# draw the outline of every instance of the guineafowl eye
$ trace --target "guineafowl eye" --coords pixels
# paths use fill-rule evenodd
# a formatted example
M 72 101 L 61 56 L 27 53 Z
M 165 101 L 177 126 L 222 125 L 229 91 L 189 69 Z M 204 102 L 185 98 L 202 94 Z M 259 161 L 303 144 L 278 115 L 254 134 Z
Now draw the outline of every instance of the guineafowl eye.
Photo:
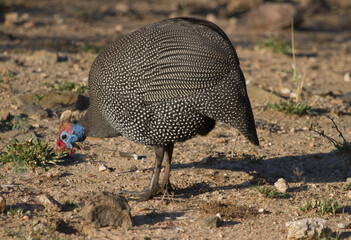
M 61 138 L 62 140 L 66 140 L 68 138 L 68 134 L 66 133 L 62 133 Z

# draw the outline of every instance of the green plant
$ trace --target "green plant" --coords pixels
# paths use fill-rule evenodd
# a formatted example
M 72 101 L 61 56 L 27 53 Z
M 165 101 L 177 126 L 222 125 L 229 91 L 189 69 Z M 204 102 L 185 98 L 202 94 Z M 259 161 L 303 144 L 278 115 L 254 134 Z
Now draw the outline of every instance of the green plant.
M 251 188 L 254 191 L 258 192 L 263 196 L 269 198 L 286 198 L 287 196 L 287 194 L 281 193 L 277 191 L 275 187 L 271 186 L 264 185 L 262 186 L 255 186 Z
M 275 110 L 283 112 L 290 114 L 294 114 L 299 116 L 306 115 L 314 116 L 318 114 L 313 108 L 306 104 L 302 102 L 294 102 L 293 100 L 289 99 L 286 101 L 282 100 L 281 99 L 279 103 L 269 103 L 268 106 Z
M 328 117 L 332 122 L 334 127 L 339 134 L 339 136 L 342 140 L 343 141 L 339 141 L 325 134 L 323 130 L 322 131 L 316 130 L 316 128 L 319 124 L 313 124 L 312 122 L 310 129 L 318 134 L 322 137 L 326 138 L 327 140 L 333 144 L 336 149 L 337 153 L 344 156 L 345 167 L 345 171 L 343 175 L 343 179 L 346 179 L 351 163 L 351 144 L 347 142 L 345 138 L 335 122 L 334 119 L 328 116 Z
M 9 207 L 6 212 L 7 216 L 12 217 L 17 217 L 19 218 L 23 216 L 24 209 L 21 207 Z
M 12 130 L 17 130 L 21 129 L 25 134 L 31 126 L 32 127 L 29 123 L 28 117 L 16 116 L 15 116 L 13 120 L 15 122 L 12 125 Z
M 90 53 L 99 54 L 104 48 L 104 46 L 93 45 L 89 43 L 86 43 L 78 49 L 80 50 L 78 51 L 82 52 L 86 52 Z
M 346 186 L 342 189 L 345 190 L 348 191 L 346 190 L 351 190 L 351 184 L 346 184 Z
M 306 213 L 312 210 L 313 208 L 313 203 L 311 200 L 309 201 L 304 205 L 299 207 L 299 210 L 304 213 Z
M 338 202 L 333 199 L 328 199 L 327 202 L 317 198 L 315 199 L 310 200 L 304 205 L 299 207 L 299 210 L 304 213 L 306 213 L 312 210 L 315 210 L 318 214 L 322 215 L 331 214 L 335 216 L 337 212 L 338 212 L 344 207 L 340 205 L 339 206 Z
M 7 228 L 3 228 L 2 231 L 3 236 L 14 238 L 22 239 L 26 239 L 24 235 L 20 232 L 16 232 L 12 231 Z
M 0 162 L 2 164 L 11 162 L 17 167 L 21 170 L 26 170 L 27 167 L 33 167 L 37 166 L 41 167 L 45 170 L 48 170 L 52 164 L 55 164 L 63 162 L 62 158 L 67 156 L 67 152 L 65 152 L 61 155 L 58 155 L 54 149 L 50 147 L 48 143 L 43 142 L 39 140 L 35 141 L 31 140 L 23 142 L 12 141 L 0 155 Z
M 278 53 L 286 55 L 290 55 L 292 51 L 292 49 L 290 45 L 284 40 L 277 38 L 273 37 L 269 37 L 271 38 L 268 38 L 258 42 L 256 45 L 258 48 L 263 49 L 269 49 L 274 53 Z
M 81 94 L 86 93 L 88 89 L 87 88 L 86 86 L 71 82 L 67 81 L 64 81 L 60 82 L 55 82 L 54 84 L 46 83 L 45 82 L 45 86 L 54 90 L 61 91 L 75 91 Z
M 343 240 L 344 238 L 340 236 L 340 232 L 335 232 L 335 237 L 331 235 L 333 235 L 333 233 L 332 233 L 325 237 L 319 236 L 318 235 L 318 239 L 329 240 Z
M 343 206 L 341 206 L 333 199 L 328 199 L 327 201 L 323 201 L 319 200 L 318 205 L 318 207 L 317 212 L 321 214 L 321 215 L 330 214 L 335 215 L 339 210 L 343 208 Z
M 70 201 L 72 200 L 67 200 L 65 203 L 65 205 L 66 207 L 75 209 L 76 208 L 80 208 L 81 206 L 79 203 L 75 202 L 75 200 Z
M 262 161 L 266 156 L 256 157 L 258 156 L 247 154 L 242 154 L 243 157 L 245 161 L 249 161 L 247 162 L 255 164 L 260 164 Z
M 297 71 L 296 62 L 295 49 L 294 34 L 294 30 L 293 19 L 291 19 L 291 44 L 290 53 L 292 53 L 292 72 L 295 85 L 295 100 L 294 102 L 291 98 L 285 101 L 280 99 L 279 103 L 269 103 L 268 106 L 275 110 L 280 111 L 291 114 L 295 114 L 299 116 L 306 115 L 314 116 L 318 113 L 310 106 L 303 102 L 301 102 L 301 96 L 303 88 L 303 86 L 305 78 L 305 72 L 302 77 Z
M 33 96 L 34 100 L 40 101 L 43 97 L 43 94 L 34 94 Z

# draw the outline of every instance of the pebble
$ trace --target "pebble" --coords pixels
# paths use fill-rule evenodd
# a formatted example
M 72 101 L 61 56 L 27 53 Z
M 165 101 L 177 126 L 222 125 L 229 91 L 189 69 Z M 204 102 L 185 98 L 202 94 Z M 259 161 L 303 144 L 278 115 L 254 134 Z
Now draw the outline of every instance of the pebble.
M 4 121 L 8 120 L 9 116 L 10 118 L 10 113 L 9 111 L 5 109 L 1 109 L 0 112 L 0 121 Z
M 213 159 L 211 155 L 209 155 L 205 157 L 201 162 L 202 164 L 207 165 L 211 164 L 213 161 Z
M 338 226 L 338 228 L 342 229 L 346 229 L 346 224 L 342 223 L 340 223 L 336 226 Z
M 45 207 L 45 209 L 53 211 L 60 211 L 61 209 L 61 204 L 56 201 L 53 197 L 47 194 L 42 194 L 37 197 L 37 201 Z
M 288 191 L 289 187 L 285 179 L 284 178 L 280 178 L 276 181 L 278 182 L 275 182 L 274 186 L 275 186 L 278 192 L 285 193 Z
M 99 170 L 100 172 L 104 171 L 108 169 L 106 165 L 103 164 L 99 166 Z
M 345 72 L 344 78 L 345 83 L 346 82 L 350 82 L 351 80 L 351 74 L 347 72 L 346 74 Z
M 202 215 L 199 219 L 198 222 L 201 226 L 211 228 L 216 228 L 218 227 L 220 223 L 220 219 L 217 215 L 211 214 L 204 214 L 206 215 Z
M 9 27 L 13 26 L 19 22 L 19 14 L 16 12 L 8 12 L 10 13 L 6 13 L 4 17 L 5 19 L 4 25 Z
M 257 211 L 260 213 L 264 213 L 265 211 L 265 209 L 263 208 L 261 208 Z
M 350 177 L 346 179 L 346 183 L 349 184 L 351 184 L 351 178 Z

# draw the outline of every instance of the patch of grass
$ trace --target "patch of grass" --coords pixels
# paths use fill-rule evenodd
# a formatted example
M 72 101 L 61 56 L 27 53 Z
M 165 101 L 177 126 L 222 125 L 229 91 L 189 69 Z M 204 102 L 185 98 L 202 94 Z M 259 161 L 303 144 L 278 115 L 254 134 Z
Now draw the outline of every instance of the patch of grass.
M 99 54 L 104 48 L 106 46 L 103 46 L 93 45 L 89 43 L 86 43 L 78 49 L 80 50 L 78 51 L 82 52 L 86 52 L 95 54 Z
M 269 37 L 271 38 L 268 38 L 258 42 L 256 45 L 259 49 L 268 49 L 272 51 L 273 53 L 277 53 L 286 55 L 290 55 L 292 52 L 292 48 L 288 42 L 284 40 L 277 38 L 273 37 Z
M 23 142 L 12 141 L 0 155 L 0 164 L 10 163 L 11 161 L 19 170 L 23 170 L 25 171 L 27 167 L 34 167 L 38 166 L 43 168 L 43 170 L 48 170 L 51 165 L 63 162 L 62 158 L 67 156 L 67 152 L 62 153 L 64 154 L 58 155 L 54 149 L 50 147 L 48 143 L 43 142 L 39 140 L 37 141 L 29 140 L 31 141 Z
M 337 212 L 343 208 L 343 206 L 339 205 L 338 202 L 333 199 L 328 199 L 327 201 L 323 201 L 319 200 L 317 205 L 318 209 L 317 212 L 321 214 L 322 215 L 331 214 L 335 216 Z
M 286 101 L 280 100 L 280 102 L 278 103 L 269 103 L 268 106 L 275 110 L 290 114 L 294 114 L 300 116 L 305 115 L 316 116 L 318 113 L 310 106 L 302 102 L 294 102 L 293 100 L 289 99 Z
M 345 190 L 348 191 L 346 190 L 351 190 L 351 184 L 346 184 L 346 186 L 342 189 Z
M 257 192 L 261 194 L 263 196 L 267 198 L 285 198 L 289 195 L 282 193 L 278 192 L 275 187 L 271 186 L 264 185 L 262 186 L 257 186 L 251 187 L 252 190 Z
M 3 228 L 2 231 L 3 236 L 9 237 L 13 238 L 26 239 L 24 235 L 22 234 L 24 233 L 22 233 L 18 231 L 19 232 L 12 231 L 6 228 Z
M 43 94 L 34 94 L 33 96 L 34 100 L 40 101 L 43 97 Z
M 305 205 L 301 206 L 299 206 L 299 210 L 304 213 L 306 213 L 312 210 L 313 208 L 313 203 L 311 199 L 310 201 L 308 201 Z
M 278 103 L 269 103 L 268 106 L 278 111 L 284 112 L 290 114 L 295 114 L 299 116 L 306 115 L 314 116 L 318 114 L 312 107 L 301 101 L 301 97 L 305 78 L 305 72 L 302 77 L 298 72 L 296 65 L 295 49 L 294 36 L 294 28 L 293 19 L 291 19 L 291 46 L 288 52 L 292 54 L 292 72 L 295 85 L 296 89 L 295 90 L 295 102 L 291 99 L 285 100 L 287 101 L 282 100 Z
M 12 125 L 12 130 L 16 130 L 21 129 L 25 134 L 28 130 L 28 129 L 32 127 L 29 123 L 28 117 L 19 116 L 15 116 L 13 120 L 14 123 Z
M 54 90 L 61 91 L 75 91 L 81 94 L 85 93 L 88 91 L 87 86 L 81 85 L 80 84 L 67 81 L 64 81 L 60 82 L 55 82 L 54 84 L 46 83 L 45 82 L 45 86 Z
M 322 137 L 326 138 L 327 140 L 333 144 L 336 149 L 337 153 L 343 156 L 344 156 L 345 167 L 345 171 L 343 175 L 343 179 L 346 179 L 351 163 L 351 145 L 345 138 L 335 122 L 334 119 L 328 116 L 328 118 L 332 121 L 333 125 L 333 126 L 339 134 L 339 137 L 343 140 L 341 141 L 337 140 L 325 134 L 323 130 L 318 130 L 315 128 L 319 125 L 317 124 L 313 124 L 312 122 L 310 129 L 318 134 Z
M 7 216 L 12 217 L 17 217 L 19 218 L 23 216 L 24 209 L 21 207 L 9 207 L 6 211 Z
M 254 155 L 246 154 L 242 154 L 242 158 L 243 156 L 244 160 L 250 162 L 248 163 L 256 164 L 260 164 L 262 161 L 266 156 L 263 156 L 259 157 Z
M 340 205 L 339 206 L 338 202 L 333 199 L 329 199 L 326 201 L 324 201 L 320 199 L 312 199 L 314 200 L 310 200 L 304 205 L 299 207 L 299 210 L 304 213 L 310 212 L 310 211 L 314 210 L 320 215 L 325 215 L 329 214 L 334 216 L 344 207 Z
M 334 233 L 327 235 L 329 236 L 324 237 L 318 236 L 318 239 L 329 240 L 343 240 L 344 238 L 340 236 L 340 232 L 335 232 L 335 237 L 331 235 L 334 235 Z
M 80 208 L 81 206 L 81 205 L 73 200 L 71 201 L 72 200 L 68 200 L 65 202 L 65 206 L 69 208 L 75 209 L 76 208 Z

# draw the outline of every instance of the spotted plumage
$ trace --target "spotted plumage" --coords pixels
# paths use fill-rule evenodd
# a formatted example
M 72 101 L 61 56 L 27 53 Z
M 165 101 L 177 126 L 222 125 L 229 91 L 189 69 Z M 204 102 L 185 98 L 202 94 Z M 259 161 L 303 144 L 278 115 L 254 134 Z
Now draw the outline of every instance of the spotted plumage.
M 258 144 L 254 121 L 248 97 L 246 92 L 245 81 L 239 66 L 239 61 L 234 48 L 229 40 L 222 30 L 208 21 L 191 18 L 176 18 L 159 22 L 145 27 L 110 44 L 95 60 L 90 71 L 89 84 L 91 106 L 85 119 L 85 123 L 88 127 L 87 131 L 93 135 L 101 136 L 100 128 L 107 126 L 113 133 L 107 132 L 107 136 L 113 135 L 115 131 L 140 144 L 163 146 L 171 142 L 185 141 L 199 133 L 204 134 L 212 129 L 216 120 L 226 123 L 236 128 L 253 143 Z M 101 120 L 106 123 L 99 127 Z
M 246 88 L 244 77 L 239 66 L 239 62 L 235 49 L 223 31 L 213 23 L 201 19 L 184 17 L 165 20 L 144 27 L 108 45 L 93 62 L 89 77 L 89 88 L 90 106 L 82 121 L 88 135 L 99 137 L 112 137 L 121 134 L 133 141 L 141 144 L 155 146 L 156 160 L 154 173 L 148 191 L 144 192 L 144 198 L 148 199 L 155 193 L 160 167 L 165 153 L 167 157 L 167 172 L 163 184 L 168 184 L 168 180 L 174 142 L 184 141 L 193 137 L 197 134 L 205 135 L 214 128 L 216 120 L 226 123 L 237 129 L 254 144 L 259 145 L 253 116 Z

